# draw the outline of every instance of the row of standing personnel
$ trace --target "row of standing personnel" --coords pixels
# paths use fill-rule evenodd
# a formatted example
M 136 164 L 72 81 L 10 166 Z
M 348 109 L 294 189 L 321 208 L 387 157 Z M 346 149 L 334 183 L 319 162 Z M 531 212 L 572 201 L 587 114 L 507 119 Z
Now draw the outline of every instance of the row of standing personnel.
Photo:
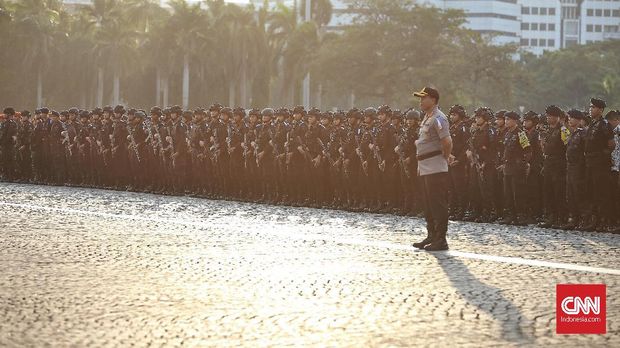
M 421 215 L 423 201 L 416 189 L 420 186 L 417 173 L 416 142 L 419 136 L 420 112 L 411 109 L 403 113 L 388 106 L 332 112 L 300 107 L 256 110 L 234 109 L 215 104 L 208 109 L 184 110 L 177 106 L 164 109 L 155 106 L 148 112 L 116 106 L 88 111 L 75 108 L 60 113 L 43 107 L 31 114 L 6 108 L 0 120 L 0 172 L 4 181 L 126 189 L 146 192 L 195 195 L 201 197 L 410 215 Z M 457 220 L 523 225 L 536 223 L 543 227 L 607 231 L 618 231 L 618 200 L 618 111 L 611 111 L 603 118 L 604 101 L 592 98 L 589 112 L 570 110 L 566 112 L 555 106 L 548 107 L 543 116 L 530 111 L 523 116 L 511 111 L 492 112 L 489 108 L 477 108 L 471 118 L 459 104 L 449 108 L 450 130 L 453 146 L 449 169 L 450 183 L 450 216 Z

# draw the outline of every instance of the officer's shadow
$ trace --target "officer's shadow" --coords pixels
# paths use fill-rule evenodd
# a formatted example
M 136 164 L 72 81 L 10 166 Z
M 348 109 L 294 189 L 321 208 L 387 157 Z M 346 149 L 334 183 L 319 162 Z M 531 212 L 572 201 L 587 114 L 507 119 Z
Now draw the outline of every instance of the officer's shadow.
M 470 305 L 474 305 L 477 309 L 485 312 L 492 316 L 495 320 L 501 323 L 501 338 L 507 341 L 525 345 L 532 344 L 532 337 L 524 333 L 520 322 L 527 320 L 518 308 L 502 294 L 502 290 L 484 283 L 477 279 L 469 270 L 462 260 L 457 257 L 450 256 L 445 253 L 429 253 L 434 256 L 456 290 Z

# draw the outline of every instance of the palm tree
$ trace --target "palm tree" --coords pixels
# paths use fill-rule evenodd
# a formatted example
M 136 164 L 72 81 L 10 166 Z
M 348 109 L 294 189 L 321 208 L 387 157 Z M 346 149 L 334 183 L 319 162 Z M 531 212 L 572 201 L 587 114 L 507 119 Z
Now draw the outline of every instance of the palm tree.
M 112 21 L 116 21 L 121 14 L 120 9 L 116 0 L 94 0 L 92 4 L 83 10 L 83 14 L 92 29 L 92 40 L 95 41 L 102 36 L 102 31 L 106 30 L 105 25 L 109 25 Z M 95 58 L 95 64 L 97 67 L 97 81 L 96 104 L 98 106 L 103 106 L 104 82 L 104 71 L 105 59 L 102 55 L 103 52 L 100 45 L 98 46 L 96 42 L 93 49 L 93 54 Z
M 155 104 L 158 105 L 168 106 L 169 98 L 169 76 L 174 64 L 174 50 L 175 44 L 174 39 L 174 32 L 169 29 L 168 22 L 170 13 L 166 11 L 157 20 L 152 23 L 150 30 L 146 35 L 142 47 L 143 51 L 149 52 L 147 57 L 156 71 L 156 93 Z
M 116 104 L 120 103 L 120 76 L 128 70 L 131 64 L 136 58 L 136 50 L 138 43 L 138 33 L 130 26 L 122 15 L 119 15 L 102 22 L 95 35 L 96 40 L 95 49 L 96 54 L 113 74 L 113 90 L 112 103 Z
M 23 63 L 26 69 L 34 66 L 36 70 L 37 91 L 37 95 L 36 99 L 37 107 L 41 107 L 43 102 L 43 75 L 47 68 L 51 51 L 59 35 L 58 26 L 60 15 L 60 4 L 58 0 L 25 0 L 14 3 L 16 17 L 15 19 L 16 31 L 21 38 L 26 47 Z
M 200 4 L 188 4 L 186 0 L 174 0 L 170 2 L 172 14 L 169 20 L 170 28 L 174 33 L 175 41 L 177 47 L 180 55 L 182 56 L 183 66 L 182 97 L 182 104 L 183 108 L 187 108 L 189 104 L 189 82 L 190 61 L 191 55 L 197 51 L 205 37 L 205 32 L 208 28 L 208 22 L 204 11 L 201 9 Z

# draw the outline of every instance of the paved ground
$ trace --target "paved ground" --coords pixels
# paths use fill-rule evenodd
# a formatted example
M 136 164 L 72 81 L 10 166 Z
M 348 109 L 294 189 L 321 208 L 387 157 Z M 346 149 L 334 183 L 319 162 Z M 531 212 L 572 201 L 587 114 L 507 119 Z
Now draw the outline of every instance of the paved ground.
M 423 221 L 413 218 L 301 208 L 288 208 L 232 202 L 87 189 L 8 184 L 0 185 L 0 346 L 108 346 L 112 345 L 265 346 L 301 345 L 330 346 L 532 346 L 537 345 L 580 346 L 620 346 L 620 274 L 620 239 L 618 235 L 523 228 L 484 224 L 450 223 L 451 252 L 427 253 L 414 250 L 409 245 L 425 236 Z M 555 287 L 557 283 L 607 283 L 607 335 L 555 335 Z

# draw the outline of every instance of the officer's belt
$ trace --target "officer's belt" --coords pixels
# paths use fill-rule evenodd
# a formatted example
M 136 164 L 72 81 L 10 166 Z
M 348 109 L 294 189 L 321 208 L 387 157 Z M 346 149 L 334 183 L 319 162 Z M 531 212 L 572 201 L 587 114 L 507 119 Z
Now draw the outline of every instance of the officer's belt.
M 437 150 L 425 154 L 417 155 L 416 157 L 418 161 L 420 161 L 437 156 L 442 155 L 442 151 L 441 150 Z

